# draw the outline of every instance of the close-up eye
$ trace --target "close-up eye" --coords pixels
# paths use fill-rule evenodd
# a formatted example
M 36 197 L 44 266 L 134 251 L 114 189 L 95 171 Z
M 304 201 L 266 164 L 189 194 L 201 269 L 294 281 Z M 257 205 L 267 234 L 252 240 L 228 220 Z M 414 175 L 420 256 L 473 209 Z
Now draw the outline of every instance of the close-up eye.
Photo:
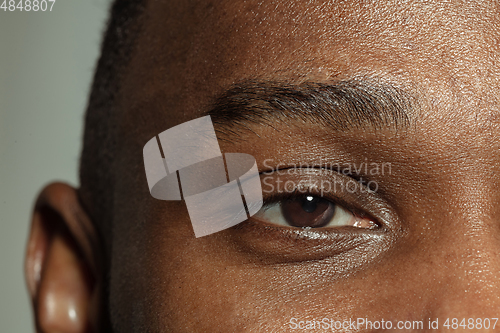
M 367 258 L 377 256 L 381 251 L 389 248 L 398 233 L 399 220 L 394 210 L 379 193 L 369 189 L 364 183 L 330 168 L 293 167 L 283 168 L 260 173 L 264 203 L 261 209 L 244 223 L 229 229 L 235 249 L 240 253 L 246 253 L 248 259 L 271 264 L 295 263 L 333 258 L 337 261 L 344 256 L 356 254 L 360 259 L 359 264 L 366 263 Z M 349 264 L 341 267 L 345 272 L 355 266 Z
M 284 199 L 264 205 L 262 209 L 254 216 L 255 219 L 264 222 L 277 225 L 301 228 L 320 228 L 351 227 L 369 229 L 374 229 L 378 227 L 377 223 L 366 217 L 361 217 L 340 205 L 322 197 L 306 194 L 295 197 Z

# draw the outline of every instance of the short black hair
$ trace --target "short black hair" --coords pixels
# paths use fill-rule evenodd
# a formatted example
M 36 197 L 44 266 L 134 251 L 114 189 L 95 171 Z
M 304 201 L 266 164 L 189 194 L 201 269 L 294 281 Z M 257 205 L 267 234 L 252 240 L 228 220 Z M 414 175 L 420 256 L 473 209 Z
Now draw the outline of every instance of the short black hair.
M 115 153 L 117 146 L 117 117 L 120 112 L 117 105 L 120 93 L 122 79 L 133 53 L 136 39 L 140 33 L 142 18 L 145 7 L 145 0 L 115 0 L 110 9 L 107 26 L 102 43 L 100 57 L 97 63 L 85 116 L 83 147 L 80 159 L 80 168 L 79 172 L 80 184 L 79 197 L 82 204 L 91 218 L 105 245 L 105 261 L 109 262 L 110 246 L 110 239 L 113 218 L 114 168 Z

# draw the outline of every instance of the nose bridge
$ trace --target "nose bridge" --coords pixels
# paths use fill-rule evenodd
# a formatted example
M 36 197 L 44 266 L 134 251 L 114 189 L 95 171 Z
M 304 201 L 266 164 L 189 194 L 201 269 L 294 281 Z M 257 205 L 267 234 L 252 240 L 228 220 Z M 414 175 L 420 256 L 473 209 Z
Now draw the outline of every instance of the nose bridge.
M 433 179 L 437 182 L 432 185 L 434 191 L 439 193 L 438 197 L 445 205 L 439 210 L 444 209 L 450 220 L 448 224 L 454 227 L 465 227 L 463 231 L 468 234 L 478 229 L 482 230 L 487 226 L 492 226 L 500 224 L 498 220 L 500 209 L 497 204 L 500 200 L 500 154 L 494 154 L 486 147 L 484 142 L 476 144 L 467 151 L 462 145 L 454 150 L 449 147 L 442 164 L 436 164 L 435 172 L 440 175 Z
M 440 287 L 431 303 L 431 316 L 444 320 L 451 318 L 498 318 L 500 311 L 500 250 L 497 237 L 492 237 L 489 231 L 483 230 L 467 234 L 463 233 L 461 237 L 455 236 L 451 244 L 443 243 L 443 254 L 441 263 L 437 268 L 443 270 L 440 274 Z M 495 331 L 500 331 L 500 324 Z
M 438 247 L 443 254 L 440 259 L 440 264 L 442 268 L 442 284 L 432 311 L 435 318 L 491 318 L 500 316 L 500 219 L 498 206 L 497 181 L 488 168 L 467 168 L 475 172 L 462 172 L 456 179 L 455 184 L 448 192 L 448 201 L 443 208 L 446 212 L 444 220 L 440 222 L 440 239 L 443 243 Z M 500 323 L 495 330 L 500 331 Z M 484 330 L 474 329 L 479 332 Z

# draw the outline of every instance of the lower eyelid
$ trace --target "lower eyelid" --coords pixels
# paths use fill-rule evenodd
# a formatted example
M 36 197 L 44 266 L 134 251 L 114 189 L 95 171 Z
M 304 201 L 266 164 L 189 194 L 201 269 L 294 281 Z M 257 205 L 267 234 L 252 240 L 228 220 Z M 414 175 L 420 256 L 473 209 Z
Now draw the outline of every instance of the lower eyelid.
M 376 230 L 353 228 L 348 227 L 307 229 L 288 227 L 267 223 L 263 223 L 252 218 L 230 229 L 230 234 L 234 242 L 235 250 L 251 262 L 255 264 L 285 264 L 326 260 L 349 263 L 347 266 L 337 266 L 341 270 L 347 270 L 351 269 L 350 265 L 356 263 L 358 256 L 365 261 L 383 251 L 389 247 L 391 236 L 383 230 Z

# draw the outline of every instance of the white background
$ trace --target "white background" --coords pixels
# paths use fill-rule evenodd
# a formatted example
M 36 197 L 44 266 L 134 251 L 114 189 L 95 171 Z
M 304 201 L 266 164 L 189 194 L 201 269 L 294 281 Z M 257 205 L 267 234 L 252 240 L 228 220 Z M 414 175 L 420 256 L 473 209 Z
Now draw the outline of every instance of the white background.
M 51 12 L 5 12 L 0 9 L 0 333 L 34 332 L 30 303 L 26 291 L 23 273 L 24 250 L 34 198 L 43 185 L 54 180 L 62 180 L 77 186 L 77 172 L 82 136 L 83 116 L 104 27 L 109 4 L 109 0 L 57 0 Z

